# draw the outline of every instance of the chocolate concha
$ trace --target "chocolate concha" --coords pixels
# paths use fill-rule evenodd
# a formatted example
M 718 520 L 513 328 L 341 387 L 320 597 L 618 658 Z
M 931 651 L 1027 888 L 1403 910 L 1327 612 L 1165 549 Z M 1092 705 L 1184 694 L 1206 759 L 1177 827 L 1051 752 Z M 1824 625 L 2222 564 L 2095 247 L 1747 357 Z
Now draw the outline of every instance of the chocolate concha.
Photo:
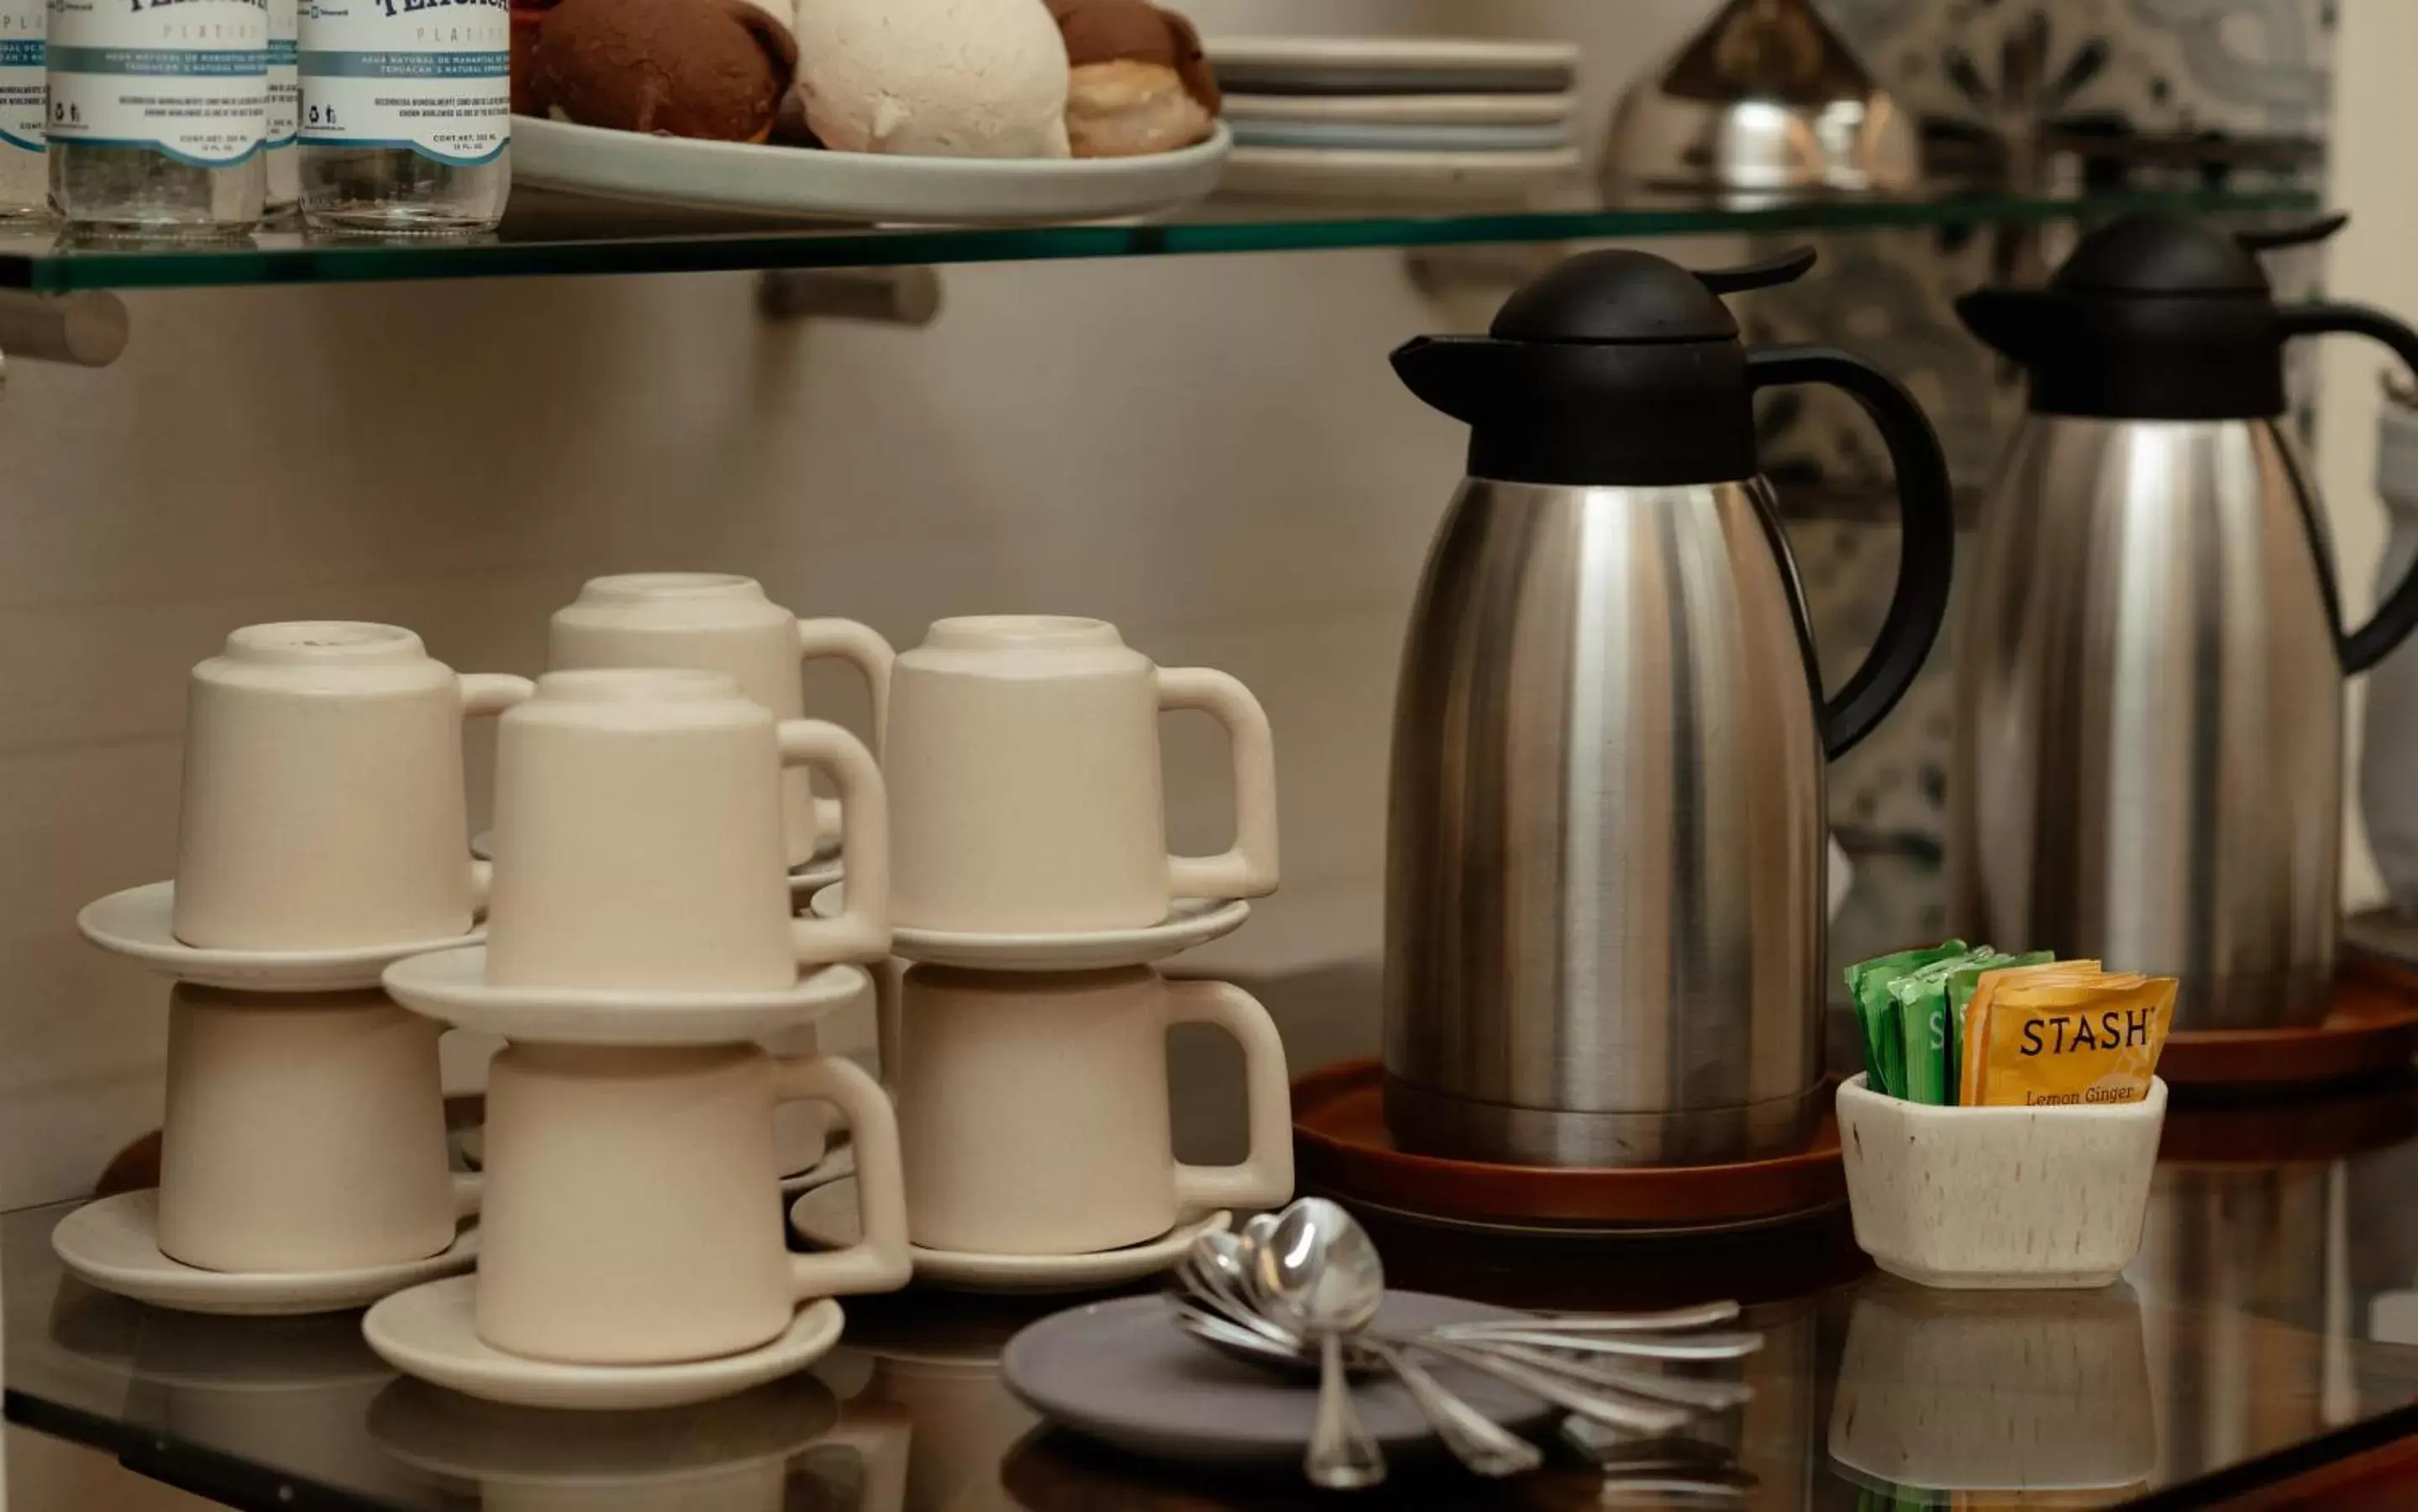
M 798 49 L 789 32 L 769 12 L 746 0 L 563 0 L 546 15 L 531 63 L 530 93 L 547 109 L 581 125 L 692 138 L 761 142 L 768 136 L 795 71 Z

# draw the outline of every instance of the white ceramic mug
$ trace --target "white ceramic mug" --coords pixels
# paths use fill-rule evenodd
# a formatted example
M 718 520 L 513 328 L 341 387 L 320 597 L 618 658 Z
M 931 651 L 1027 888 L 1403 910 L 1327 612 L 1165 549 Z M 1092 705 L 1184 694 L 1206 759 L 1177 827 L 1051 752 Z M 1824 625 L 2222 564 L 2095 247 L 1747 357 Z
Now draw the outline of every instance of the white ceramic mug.
M 230 634 L 222 652 L 193 668 L 187 722 L 173 931 L 191 946 L 249 950 L 330 950 L 437 939 L 467 932 L 487 893 L 489 869 L 467 853 L 461 725 L 464 717 L 497 713 L 531 695 L 528 680 L 496 674 L 458 675 L 428 655 L 417 634 L 395 626 L 335 621 L 253 625 Z
M 1168 1232 L 1185 1214 L 1227 1207 L 1270 1207 L 1291 1197 L 1293 1179 L 1289 1087 L 1282 1042 L 1265 1008 L 1237 986 L 1215 981 L 1166 981 L 1148 967 L 1066 973 L 1003 973 L 918 966 L 906 972 L 884 1044 L 909 1178 L 908 1227 L 914 1243 L 925 1247 L 991 1254 L 1083 1254 L 1142 1242 Z M 1245 1061 L 1248 1153 L 1239 1166 L 1200 1167 L 1178 1164 L 1171 1152 L 1166 1038 L 1171 1024 L 1215 1024 L 1239 1042 Z
M 866 748 L 838 726 L 810 720 L 776 722 L 724 674 L 671 668 L 551 672 L 499 725 L 494 830 L 495 882 L 488 918 L 487 982 L 495 985 L 704 992 L 779 991 L 792 985 L 801 967 L 881 957 L 889 947 L 886 804 L 882 776 Z M 843 797 L 850 879 L 845 913 L 832 921 L 794 918 L 782 844 L 780 780 L 784 770 L 803 765 L 829 771 Z
M 907 1282 L 910 1267 L 897 1130 L 890 1103 L 874 1080 L 849 1061 L 826 1058 L 774 1059 L 756 1046 L 619 1050 L 515 1043 L 495 1057 L 487 1091 L 486 1178 L 475 1318 L 479 1336 L 495 1348 L 526 1357 L 574 1364 L 641 1365 L 713 1358 L 762 1346 L 787 1329 L 799 1304 L 818 1297 L 893 1290 Z M 852 1134 L 864 1240 L 849 1249 L 801 1257 L 788 1254 L 775 1179 L 772 1114 L 776 1101 L 803 1097 L 836 1104 Z
M 1278 881 L 1274 744 L 1264 711 L 1239 680 L 1211 669 L 1158 669 L 1102 620 L 1040 616 L 991 616 L 938 620 L 921 646 L 900 656 L 894 670 L 886 765 L 891 783 L 895 841 L 893 905 L 899 924 L 938 930 L 1018 934 L 1140 927 L 1160 923 L 1175 896 L 1228 898 L 1265 895 Z M 1167 854 L 1158 715 L 1174 708 L 1205 710 L 1226 726 L 1232 744 L 1236 821 L 1235 845 L 1217 857 L 1177 857 Z
M 178 983 L 170 999 L 158 1233 L 161 1252 L 183 1263 L 208 1270 L 254 1273 L 329 1271 L 406 1262 L 437 1254 L 453 1242 L 457 1218 L 475 1205 L 478 1180 L 450 1175 L 437 1044 L 442 1026 L 394 1006 L 376 989 L 310 995 L 244 993 Z
M 894 651 L 885 639 L 862 623 L 843 619 L 803 619 L 770 602 L 758 581 L 739 575 L 703 573 L 644 573 L 593 578 L 584 585 L 576 601 L 555 613 L 549 625 L 549 670 L 622 667 L 686 667 L 728 673 L 746 696 L 767 708 L 777 721 L 803 717 L 800 662 L 832 658 L 850 664 L 864 677 L 871 697 L 877 752 L 885 717 Z M 793 770 L 783 776 L 783 818 L 787 858 L 793 867 L 812 860 L 821 843 L 837 837 L 842 824 L 839 801 L 816 799 L 806 771 Z

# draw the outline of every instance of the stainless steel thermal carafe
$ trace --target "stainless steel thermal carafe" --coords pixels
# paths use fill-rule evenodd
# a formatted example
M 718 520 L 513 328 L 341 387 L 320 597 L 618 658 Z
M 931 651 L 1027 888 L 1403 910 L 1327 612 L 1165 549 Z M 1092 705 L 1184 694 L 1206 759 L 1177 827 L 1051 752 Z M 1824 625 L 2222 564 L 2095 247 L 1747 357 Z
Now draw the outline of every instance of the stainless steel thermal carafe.
M 1818 1110 L 1823 1078 L 1825 765 L 1884 717 L 1916 673 L 1946 611 L 1953 539 L 1948 480 L 1936 439 L 1914 402 L 1877 368 L 1829 348 L 1745 349 L 1720 293 L 1785 283 L 1812 265 L 1809 252 L 1751 268 L 1696 274 L 1643 252 L 1617 250 L 1575 257 L 1510 298 L 1485 338 L 1416 340 L 1393 355 L 1397 372 L 1422 400 L 1472 426 L 1469 470 L 1426 565 L 1399 681 L 1390 801 L 1384 1055 L 1386 1121 L 1404 1147 L 1466 1158 L 1564 1166 L 1695 1163 L 1770 1154 L 1799 1141 Z M 1895 600 L 1870 658 L 1833 699 L 1823 701 L 1804 605 L 1768 483 L 1758 475 L 1751 404 L 1755 389 L 1806 381 L 1845 388 L 1876 420 L 1898 471 L 1905 535 Z
M 2028 370 L 2030 408 L 1986 501 L 1957 639 L 1955 753 L 1949 778 L 1951 925 L 2005 950 L 2044 949 L 2181 979 L 2176 1026 L 2184 1031 L 2309 1025 L 2327 1012 L 2336 941 L 2345 677 L 2377 662 L 2418 623 L 2418 576 L 2402 580 L 2364 628 L 2343 634 L 2322 509 L 2287 426 L 2282 349 L 2289 337 L 2331 331 L 2364 333 L 2418 363 L 2418 334 L 2384 314 L 2347 305 L 2278 305 L 2254 252 L 2330 235 L 2339 219 L 2296 233 L 2238 237 L 2185 217 L 2148 214 L 2120 220 L 2086 237 L 2043 290 L 1984 289 L 1959 302 L 1974 332 Z

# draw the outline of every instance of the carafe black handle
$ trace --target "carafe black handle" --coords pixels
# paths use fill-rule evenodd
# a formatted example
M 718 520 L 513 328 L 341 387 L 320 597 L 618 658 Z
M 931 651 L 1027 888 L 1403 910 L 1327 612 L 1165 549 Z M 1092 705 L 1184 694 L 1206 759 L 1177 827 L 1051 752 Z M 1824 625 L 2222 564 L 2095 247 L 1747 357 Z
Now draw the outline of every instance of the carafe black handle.
M 2365 336 L 2389 346 L 2414 374 L 2418 374 L 2418 332 L 2388 313 L 2368 307 L 2345 304 L 2313 303 L 2283 307 L 2278 313 L 2286 337 L 2340 332 Z M 2346 676 L 2364 672 L 2395 649 L 2418 625 L 2418 562 L 2413 565 L 2380 603 L 2365 625 L 2339 638 L 2338 652 Z
M 1899 701 L 1920 672 L 1947 614 L 1954 552 L 1953 498 L 1946 461 L 1936 434 L 1916 401 L 1896 380 L 1869 361 L 1843 350 L 1814 345 L 1755 349 L 1747 353 L 1748 383 L 1755 389 L 1814 382 L 1838 388 L 1854 399 L 1877 426 L 1892 461 L 1899 497 L 1902 539 L 1895 591 L 1876 642 L 1856 672 L 1821 710 L 1821 728 L 1827 757 L 1835 759 L 1866 737 Z

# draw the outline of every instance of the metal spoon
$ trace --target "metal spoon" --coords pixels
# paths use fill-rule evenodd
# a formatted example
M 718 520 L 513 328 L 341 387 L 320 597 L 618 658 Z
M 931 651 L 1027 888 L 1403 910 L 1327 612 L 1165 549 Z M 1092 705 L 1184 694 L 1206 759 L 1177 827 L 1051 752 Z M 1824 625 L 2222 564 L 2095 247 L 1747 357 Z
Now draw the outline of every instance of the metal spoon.
M 1455 1342 L 1487 1347 L 1529 1346 L 1580 1353 L 1592 1353 L 1651 1359 L 1698 1361 L 1737 1359 L 1759 1352 L 1765 1340 L 1759 1332 L 1736 1332 L 1638 1337 L 1602 1337 L 1507 1327 L 1484 1333 L 1448 1333 L 1439 1329 L 1438 1336 Z
M 1383 1455 L 1357 1416 L 1344 1369 L 1344 1339 L 1368 1326 L 1382 1300 L 1382 1286 L 1369 1288 L 1364 1277 L 1378 1261 L 1365 1233 L 1337 1204 L 1307 1198 L 1288 1208 L 1264 1241 L 1254 1246 L 1252 1279 L 1256 1298 L 1273 1320 L 1318 1347 L 1321 1367 L 1319 1397 L 1304 1469 L 1312 1483 L 1325 1489 L 1353 1489 L 1378 1483 L 1386 1474 Z
M 1296 1349 L 1300 1341 L 1267 1320 L 1260 1311 L 1247 1276 L 1231 1253 L 1204 1241 L 1228 1239 L 1224 1234 L 1200 1236 L 1178 1267 L 1178 1279 L 1196 1302 L 1205 1305 L 1244 1329 L 1263 1335 L 1278 1348 Z
M 1577 1334 L 1609 1334 L 1683 1330 L 1712 1326 L 1736 1320 L 1742 1310 L 1737 1301 L 1723 1301 L 1654 1312 L 1626 1314 L 1541 1316 L 1512 1321 L 1488 1320 L 1441 1325 L 1435 1332 L 1446 1334 L 1481 1334 L 1509 1327 L 1523 1331 Z
M 1502 1357 L 1550 1371 L 1582 1384 L 1695 1407 L 1707 1412 L 1725 1411 L 1753 1399 L 1753 1389 L 1743 1382 L 1706 1381 L 1610 1364 L 1571 1360 L 1541 1350 L 1513 1345 L 1493 1347 Z

